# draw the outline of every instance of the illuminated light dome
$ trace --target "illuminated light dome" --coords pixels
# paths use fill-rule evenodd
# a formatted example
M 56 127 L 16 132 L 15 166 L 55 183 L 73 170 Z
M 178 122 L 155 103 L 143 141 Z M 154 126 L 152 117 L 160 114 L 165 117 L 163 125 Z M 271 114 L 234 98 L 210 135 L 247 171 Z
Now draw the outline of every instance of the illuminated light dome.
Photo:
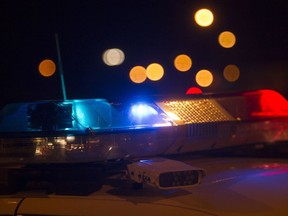
M 240 71 L 238 67 L 236 65 L 230 64 L 231 65 L 227 65 L 224 69 L 223 74 L 225 79 L 230 82 L 234 82 L 238 79 L 240 75 Z
M 203 93 L 201 89 L 197 87 L 193 87 L 189 88 L 186 92 L 186 94 L 202 94 Z
M 211 85 L 213 81 L 213 76 L 211 72 L 208 70 L 204 69 L 199 71 L 198 71 L 195 78 L 198 85 L 202 87 L 207 87 Z
M 147 77 L 146 73 L 146 69 L 144 67 L 140 66 L 137 66 L 133 67 L 130 71 L 129 76 L 132 82 L 137 83 L 141 83 L 145 81 Z
M 54 62 L 53 61 L 49 59 L 46 59 L 42 61 L 41 62 L 39 65 L 38 69 L 41 75 L 45 77 L 49 77 L 53 75 L 54 74 L 56 70 L 56 66 Z
M 225 31 L 223 32 L 219 35 L 218 40 L 219 44 L 224 48 L 231 48 L 235 45 L 236 41 L 236 37 L 232 32 L 228 31 Z
M 206 27 L 210 26 L 213 22 L 214 20 L 214 16 L 212 12 L 208 9 L 204 9 L 206 8 L 202 9 L 201 9 L 196 12 L 194 16 L 194 19 L 197 24 L 202 27 Z
M 146 74 L 149 79 L 153 81 L 157 81 L 161 79 L 162 78 L 164 74 L 164 70 L 162 66 L 160 64 L 156 63 L 153 63 L 149 65 L 146 70 Z
M 136 104 L 131 107 L 131 111 L 130 111 L 133 116 L 141 117 L 144 116 L 152 115 L 156 115 L 158 114 L 156 110 L 150 106 L 146 104 L 143 104 L 139 103 L 141 104 Z
M 122 64 L 124 62 L 125 56 L 123 51 L 117 48 L 111 48 L 113 49 L 108 49 L 104 52 L 102 57 L 105 64 L 109 66 L 116 66 Z
M 176 57 L 174 61 L 174 65 L 177 70 L 181 72 L 187 72 L 192 66 L 192 62 L 191 58 L 188 55 L 182 54 Z
M 141 103 L 137 103 L 133 105 L 132 105 L 130 109 L 128 114 L 130 119 L 133 124 L 138 124 L 138 126 L 142 126 L 151 123 L 151 121 L 155 121 L 155 119 L 157 119 L 159 113 L 151 106 L 149 104 Z
M 251 111 L 251 116 L 254 117 L 260 117 L 264 118 L 267 117 L 271 117 L 288 116 L 288 102 L 284 96 L 283 96 L 279 93 L 273 90 L 268 89 L 265 89 L 256 91 L 251 92 L 247 92 L 243 95 L 247 97 L 248 104 L 252 99 L 256 98 L 259 102 L 259 106 L 256 110 L 256 107 L 252 113 Z

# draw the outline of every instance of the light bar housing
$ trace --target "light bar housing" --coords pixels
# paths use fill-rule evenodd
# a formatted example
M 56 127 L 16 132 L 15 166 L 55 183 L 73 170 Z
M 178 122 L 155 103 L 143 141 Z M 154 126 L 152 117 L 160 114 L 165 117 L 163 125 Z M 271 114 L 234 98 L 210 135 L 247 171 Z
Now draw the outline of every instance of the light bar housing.
M 204 95 L 189 95 L 185 98 L 149 100 L 140 100 L 113 102 L 102 99 L 90 99 L 59 101 L 41 101 L 26 103 L 9 104 L 0 111 L 0 164 L 15 163 L 23 164 L 36 163 L 64 163 L 95 162 L 112 160 L 154 157 L 191 152 L 203 151 L 256 143 L 271 143 L 288 140 L 288 102 L 282 95 L 272 90 L 259 90 L 255 91 L 233 94 L 216 95 L 210 94 Z

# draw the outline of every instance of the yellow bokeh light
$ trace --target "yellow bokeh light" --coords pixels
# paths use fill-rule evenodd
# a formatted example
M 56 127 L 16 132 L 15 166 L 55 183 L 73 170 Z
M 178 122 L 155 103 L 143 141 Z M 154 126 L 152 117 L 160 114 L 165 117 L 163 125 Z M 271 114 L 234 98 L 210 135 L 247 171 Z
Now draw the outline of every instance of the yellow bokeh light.
M 192 66 L 192 62 L 191 58 L 188 55 L 182 54 L 180 55 L 179 55 L 175 58 L 174 63 L 175 68 L 181 72 L 187 72 Z
M 236 82 L 234 81 L 238 80 L 239 76 L 240 76 L 240 72 L 239 68 L 235 65 L 229 64 L 231 65 L 227 65 L 224 69 L 223 74 L 225 79 L 230 82 Z
M 213 13 L 208 9 L 204 8 L 199 10 L 195 13 L 194 18 L 194 19 L 197 24 L 202 27 L 206 27 L 210 26 L 213 22 L 214 21 L 214 17 Z
M 149 79 L 153 81 L 157 81 L 161 79 L 162 78 L 164 74 L 164 70 L 162 66 L 160 64 L 156 63 L 153 63 L 149 65 L 146 70 L 146 74 Z
M 41 75 L 45 77 L 49 77 L 53 75 L 54 74 L 56 70 L 56 66 L 54 62 L 53 61 L 49 59 L 44 59 L 46 60 L 41 61 L 38 67 L 38 69 Z
M 114 66 L 122 64 L 124 62 L 125 56 L 123 51 L 117 48 L 113 48 L 111 49 L 107 49 L 103 54 L 102 58 L 105 64 L 109 66 Z
M 221 33 L 218 38 L 218 41 L 221 46 L 225 48 L 231 48 L 235 45 L 236 41 L 236 37 L 232 32 L 228 31 L 225 31 Z
M 137 66 L 133 67 L 130 71 L 129 76 L 132 82 L 137 83 L 141 83 L 145 81 L 147 77 L 146 74 L 146 69 L 144 67 L 140 66 Z
M 211 85 L 213 81 L 213 76 L 211 72 L 208 70 L 204 69 L 199 71 L 198 71 L 195 78 L 198 85 L 202 87 L 207 87 Z

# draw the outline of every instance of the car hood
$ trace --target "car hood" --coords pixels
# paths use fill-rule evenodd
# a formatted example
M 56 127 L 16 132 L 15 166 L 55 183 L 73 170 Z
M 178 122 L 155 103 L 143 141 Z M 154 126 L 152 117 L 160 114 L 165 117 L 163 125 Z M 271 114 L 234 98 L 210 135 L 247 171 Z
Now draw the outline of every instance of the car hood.
M 188 156 L 182 156 L 181 161 L 194 166 L 200 167 L 206 170 L 206 175 L 201 184 L 191 188 L 172 190 L 160 190 L 146 186 L 140 190 L 131 189 L 131 183 L 119 177 L 115 177 L 108 180 L 101 190 L 87 196 L 74 196 L 47 194 L 37 191 L 22 191 L 12 195 L 5 195 L 0 196 L 0 215 L 110 215 L 165 215 L 245 215 L 287 215 L 288 211 L 288 202 L 287 198 L 288 190 L 288 160 L 284 159 L 266 158 L 256 158 L 202 157 L 192 158 Z

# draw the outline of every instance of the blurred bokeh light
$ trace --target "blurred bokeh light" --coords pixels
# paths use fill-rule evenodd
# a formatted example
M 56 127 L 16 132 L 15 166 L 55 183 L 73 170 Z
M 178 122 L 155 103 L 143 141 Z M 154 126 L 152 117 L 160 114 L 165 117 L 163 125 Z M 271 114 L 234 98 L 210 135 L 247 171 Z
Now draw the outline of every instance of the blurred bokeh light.
M 130 71 L 129 76 L 131 81 L 138 84 L 144 82 L 146 79 L 147 78 L 146 73 L 146 69 L 142 66 L 137 66 L 133 67 Z
M 146 70 L 146 74 L 149 79 L 153 81 L 157 81 L 161 79 L 162 78 L 164 74 L 164 70 L 162 66 L 160 64 L 156 63 L 153 63 L 149 65 Z
M 211 85 L 213 81 L 213 74 L 208 70 L 205 69 L 198 71 L 195 78 L 197 84 L 202 87 L 207 87 Z
M 240 70 L 239 69 L 236 65 L 230 64 L 231 65 L 227 65 L 224 69 L 223 74 L 225 79 L 230 82 L 234 82 L 239 79 L 240 74 Z
M 201 9 L 200 9 L 195 13 L 194 18 L 195 22 L 200 26 L 202 27 L 206 27 L 210 26 L 213 22 L 214 21 L 214 17 L 213 13 L 208 9 L 205 8 Z
M 231 48 L 235 45 L 236 41 L 236 37 L 232 32 L 228 31 L 225 31 L 223 32 L 219 35 L 218 40 L 219 44 L 224 48 Z
M 191 58 L 188 55 L 182 54 L 176 57 L 174 61 L 174 65 L 177 70 L 181 72 L 187 72 L 192 66 L 192 62 Z
M 202 94 L 203 92 L 200 88 L 196 87 L 190 87 L 186 92 L 186 94 Z
M 38 69 L 41 75 L 45 77 L 49 77 L 53 75 L 55 73 L 56 69 L 56 65 L 53 60 L 48 59 L 44 59 L 46 60 L 41 61 L 38 67 Z
M 103 54 L 102 58 L 105 64 L 109 66 L 115 66 L 119 65 L 123 63 L 125 59 L 125 56 L 123 51 L 117 48 L 113 48 L 111 49 L 107 49 Z

